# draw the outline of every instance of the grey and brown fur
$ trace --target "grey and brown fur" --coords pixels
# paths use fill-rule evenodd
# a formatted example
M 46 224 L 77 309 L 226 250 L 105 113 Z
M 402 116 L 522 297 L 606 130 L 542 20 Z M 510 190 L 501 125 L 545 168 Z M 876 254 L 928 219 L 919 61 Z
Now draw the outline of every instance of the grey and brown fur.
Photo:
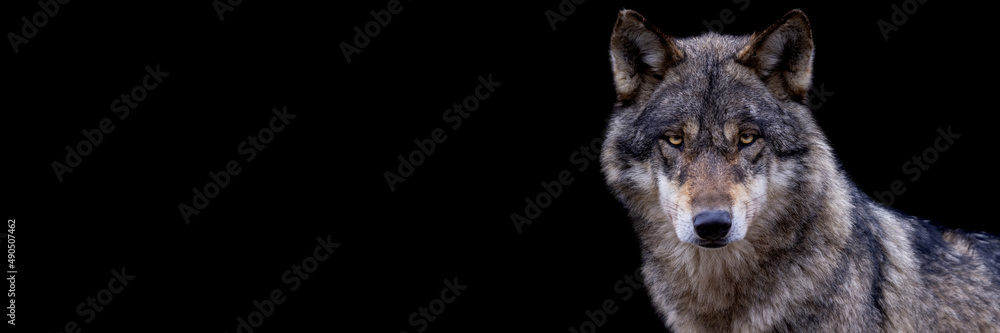
M 883 207 L 862 193 L 845 175 L 805 102 L 811 83 L 813 43 L 810 25 L 802 11 L 791 11 L 765 31 L 744 37 L 711 33 L 687 38 L 668 37 L 633 10 L 620 11 L 611 39 L 611 57 L 618 100 L 608 125 L 600 162 L 608 185 L 629 212 L 642 247 L 644 283 L 665 325 L 678 332 L 969 332 L 1000 331 L 1000 240 L 990 235 L 948 230 Z

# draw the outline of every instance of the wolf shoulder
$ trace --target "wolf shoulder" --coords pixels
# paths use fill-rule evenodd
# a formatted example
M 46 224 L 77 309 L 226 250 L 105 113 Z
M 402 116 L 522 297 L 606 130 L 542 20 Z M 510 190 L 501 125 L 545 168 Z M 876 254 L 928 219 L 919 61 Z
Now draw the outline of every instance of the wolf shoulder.
M 1000 297 L 1000 236 L 988 233 L 946 227 L 936 222 L 906 215 L 877 203 L 872 202 L 879 215 L 889 223 L 899 224 L 906 233 L 910 249 L 909 253 L 920 265 L 920 273 L 926 275 L 953 275 L 969 278 L 983 274 L 991 287 L 993 291 Z

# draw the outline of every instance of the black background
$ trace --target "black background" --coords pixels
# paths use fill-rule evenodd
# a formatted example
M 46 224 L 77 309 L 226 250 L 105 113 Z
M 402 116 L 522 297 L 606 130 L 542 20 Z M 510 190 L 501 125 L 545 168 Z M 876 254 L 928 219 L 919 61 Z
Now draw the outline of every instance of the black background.
M 609 194 L 595 161 L 582 171 L 570 156 L 602 135 L 614 98 L 607 45 L 618 9 L 634 8 L 667 33 L 682 37 L 699 34 L 726 9 L 736 18 L 722 32 L 740 35 L 762 30 L 793 8 L 802 8 L 812 21 L 815 43 L 814 84 L 831 94 L 814 112 L 846 171 L 866 193 L 888 190 L 897 178 L 907 189 L 892 205 L 904 212 L 970 230 L 1000 231 L 993 213 L 996 183 L 989 167 L 994 153 L 995 72 L 991 38 L 996 8 L 928 0 L 885 40 L 876 21 L 892 22 L 895 1 L 869 1 L 862 4 L 751 1 L 745 10 L 732 1 L 702 1 L 695 5 L 671 2 L 585 1 L 551 29 L 545 11 L 560 12 L 558 0 L 518 4 L 499 1 L 446 4 L 403 0 L 401 11 L 348 63 L 340 49 L 386 5 L 385 0 L 330 4 L 244 1 L 220 19 L 210 1 L 68 2 L 16 54 L 8 42 L 3 49 L 3 219 L 16 219 L 17 328 L 57 333 L 74 320 L 82 332 L 169 331 L 236 332 L 238 317 L 246 318 L 276 288 L 287 297 L 254 332 L 334 331 L 417 332 L 407 318 L 439 297 L 446 279 L 468 286 L 427 328 L 426 332 L 526 331 L 565 332 L 589 320 L 587 314 L 610 298 L 617 306 L 597 332 L 664 332 L 643 290 L 627 301 L 614 285 L 639 266 L 639 250 L 623 207 Z M 187 225 L 177 208 L 234 158 L 243 170 Z M 74 146 L 105 117 L 116 126 L 61 183 L 52 168 L 53 161 L 65 163 L 65 145 Z M 510 219 L 565 169 L 574 180 L 519 234 Z M 383 173 L 398 172 L 398 155 L 408 156 L 437 127 L 448 137 L 392 192 Z M 268 125 L 275 107 L 297 115 L 250 163 L 237 150 L 239 143 Z M 319 236 L 341 245 L 295 292 L 281 279 L 284 272 L 313 254 Z M 76 306 L 106 288 L 112 272 L 123 267 L 136 278 L 87 324 Z M 149 65 L 170 74 L 121 121 L 108 105 L 141 82 Z M 902 172 L 904 163 L 932 148 L 938 128 L 962 134 L 915 182 Z M 455 130 L 441 116 L 475 91 L 481 75 L 502 84 Z M 21 33 L 21 19 L 41 10 L 36 1 L 6 1 L 0 19 L 4 33 Z

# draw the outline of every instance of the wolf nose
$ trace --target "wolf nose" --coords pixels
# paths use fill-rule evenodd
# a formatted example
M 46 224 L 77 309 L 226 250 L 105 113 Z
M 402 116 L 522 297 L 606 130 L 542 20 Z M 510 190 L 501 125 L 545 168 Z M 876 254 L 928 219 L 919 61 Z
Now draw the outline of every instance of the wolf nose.
M 730 215 L 727 211 L 717 210 L 699 213 L 694 218 L 694 225 L 695 233 L 701 238 L 707 240 L 718 240 L 724 238 L 728 233 L 731 227 L 731 219 Z

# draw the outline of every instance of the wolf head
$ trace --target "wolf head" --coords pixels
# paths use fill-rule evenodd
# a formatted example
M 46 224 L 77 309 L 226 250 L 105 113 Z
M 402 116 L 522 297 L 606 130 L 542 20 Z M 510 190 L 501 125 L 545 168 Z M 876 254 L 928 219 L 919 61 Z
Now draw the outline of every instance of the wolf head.
M 619 15 L 612 34 L 610 51 L 617 101 L 607 129 L 601 160 L 607 183 L 629 210 L 641 234 L 650 233 L 706 248 L 716 248 L 740 241 L 749 241 L 754 234 L 793 234 L 796 227 L 777 223 L 799 211 L 790 205 L 822 194 L 822 186 L 801 180 L 834 171 L 832 155 L 806 104 L 811 82 L 813 44 L 809 21 L 801 11 L 793 10 L 763 32 L 747 36 L 732 36 L 709 33 L 700 36 L 676 39 L 662 33 L 636 12 L 624 9 Z

